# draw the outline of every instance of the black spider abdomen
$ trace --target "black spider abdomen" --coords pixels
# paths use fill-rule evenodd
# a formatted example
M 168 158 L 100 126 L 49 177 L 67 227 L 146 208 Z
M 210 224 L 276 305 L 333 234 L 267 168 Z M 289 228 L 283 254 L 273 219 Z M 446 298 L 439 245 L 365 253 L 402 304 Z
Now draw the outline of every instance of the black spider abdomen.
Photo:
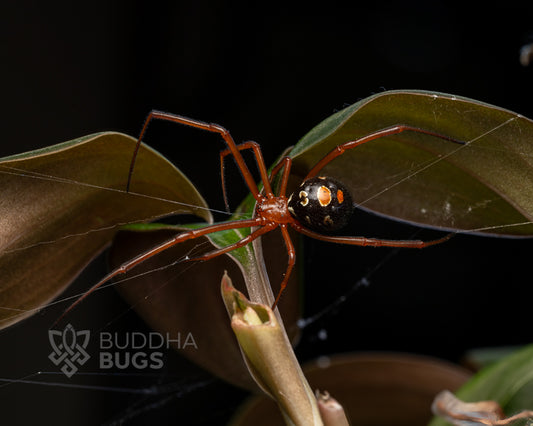
M 352 215 L 354 208 L 352 198 L 349 192 L 344 185 L 337 181 L 328 177 L 313 177 L 303 182 L 297 190 L 289 197 L 288 204 L 288 208 L 291 214 L 303 225 L 313 230 L 321 232 L 332 232 L 340 229 L 346 225 Z

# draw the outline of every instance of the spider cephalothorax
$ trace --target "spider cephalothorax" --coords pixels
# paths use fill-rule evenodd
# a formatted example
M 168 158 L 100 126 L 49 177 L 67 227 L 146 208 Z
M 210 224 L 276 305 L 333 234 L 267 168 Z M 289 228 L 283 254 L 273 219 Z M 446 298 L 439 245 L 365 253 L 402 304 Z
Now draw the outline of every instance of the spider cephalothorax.
M 354 207 L 351 195 L 345 186 L 334 179 L 327 177 L 320 176 L 308 179 L 303 182 L 296 191 L 291 194 L 288 201 L 288 210 L 299 222 L 311 229 L 321 232 L 331 232 L 339 230 L 345 226 L 353 213 Z

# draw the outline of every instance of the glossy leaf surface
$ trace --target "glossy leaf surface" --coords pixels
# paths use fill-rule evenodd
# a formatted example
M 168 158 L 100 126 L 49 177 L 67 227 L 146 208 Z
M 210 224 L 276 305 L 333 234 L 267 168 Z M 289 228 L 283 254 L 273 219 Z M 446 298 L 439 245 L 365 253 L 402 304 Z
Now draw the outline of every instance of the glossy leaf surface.
M 0 301 L 0 327 L 5 327 L 27 316 L 56 297 L 103 248 L 108 245 L 121 224 L 152 220 L 170 214 L 185 213 L 198 215 L 209 221 L 211 217 L 204 201 L 187 178 L 165 159 L 150 148 L 142 145 L 129 193 L 124 192 L 135 141 L 132 137 L 116 133 L 103 133 L 88 136 L 44 149 L 2 159 L 0 163 L 0 186 L 2 193 L 0 204 Z
M 438 133 L 466 143 L 461 145 L 431 136 L 408 132 L 371 141 L 346 152 L 326 166 L 321 173 L 338 179 L 348 186 L 359 207 L 387 216 L 425 226 L 470 232 L 514 236 L 532 236 L 533 229 L 533 121 L 515 113 L 470 99 L 432 92 L 408 91 L 393 91 L 374 95 L 334 114 L 309 132 L 295 147 L 291 154 L 294 160 L 293 172 L 302 177 L 326 154 L 338 145 L 397 124 L 409 125 Z

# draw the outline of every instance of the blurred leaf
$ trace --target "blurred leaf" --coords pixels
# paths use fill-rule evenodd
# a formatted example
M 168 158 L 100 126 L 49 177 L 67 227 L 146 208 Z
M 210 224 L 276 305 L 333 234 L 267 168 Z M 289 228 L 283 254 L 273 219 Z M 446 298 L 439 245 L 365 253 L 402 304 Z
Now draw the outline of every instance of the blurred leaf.
M 293 173 L 303 177 L 326 154 L 338 145 L 397 124 L 404 124 L 432 131 L 466 142 L 464 146 L 430 136 L 409 132 L 374 140 L 346 152 L 324 168 L 323 174 L 343 181 L 360 207 L 387 216 L 424 226 L 472 232 L 514 236 L 532 236 L 533 230 L 533 122 L 515 113 L 470 99 L 439 93 L 415 91 L 390 91 L 369 97 L 336 113 L 311 130 L 295 147 L 291 154 L 294 160 Z
M 469 366 L 472 370 L 477 371 L 494 363 L 500 361 L 507 356 L 519 349 L 519 346 L 503 346 L 499 347 L 489 347 L 475 348 L 467 351 L 463 357 L 463 363 Z
M 34 313 L 37 309 L 58 296 L 79 273 L 111 240 L 121 224 L 152 220 L 166 215 L 182 213 L 193 214 L 210 221 L 211 216 L 203 199 L 186 177 L 158 153 L 143 145 L 135 167 L 130 194 L 124 191 L 135 142 L 131 137 L 116 133 L 103 133 L 88 136 L 40 150 L 0 159 L 0 186 L 2 193 L 0 204 L 0 327 L 5 327 Z
M 498 402 L 507 417 L 526 409 L 533 410 L 533 345 L 529 345 L 516 352 L 499 362 L 484 369 L 477 374 L 460 389 L 456 392 L 456 396 L 463 401 L 472 402 L 491 400 Z M 449 424 L 444 420 L 436 417 L 429 426 L 443 426 Z

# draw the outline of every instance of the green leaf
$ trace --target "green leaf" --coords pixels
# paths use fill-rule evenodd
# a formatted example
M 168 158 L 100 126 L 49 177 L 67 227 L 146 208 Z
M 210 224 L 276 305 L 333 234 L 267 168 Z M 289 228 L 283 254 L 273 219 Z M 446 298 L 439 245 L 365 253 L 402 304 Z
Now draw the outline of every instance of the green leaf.
M 342 110 L 325 120 L 309 132 L 294 148 L 290 155 L 294 159 L 293 172 L 302 178 L 321 158 L 338 145 L 397 124 L 404 124 L 435 132 L 467 143 L 460 145 L 431 136 L 408 132 L 371 141 L 346 152 L 323 168 L 323 174 L 339 179 L 349 188 L 356 203 L 362 208 L 371 210 L 379 214 L 424 226 L 460 231 L 511 236 L 532 236 L 533 230 L 533 122 L 518 114 L 474 100 L 440 93 L 415 91 L 391 91 L 372 96 Z
M 90 261 L 109 244 L 121 224 L 151 220 L 171 214 L 191 213 L 211 222 L 211 217 L 205 202 L 187 178 L 158 153 L 142 145 L 133 176 L 130 193 L 124 192 L 136 139 L 117 133 L 102 133 L 88 136 L 43 149 L 2 159 L 0 163 L 0 186 L 2 193 L 0 208 L 0 327 L 5 327 L 28 316 L 59 295 Z
M 482 370 L 462 387 L 455 395 L 460 399 L 467 402 L 474 402 L 486 400 L 494 400 L 500 404 L 505 414 L 509 416 L 525 409 L 533 409 L 533 345 L 528 345 L 505 358 L 501 361 Z M 443 426 L 449 424 L 442 419 L 436 417 L 429 426 Z

